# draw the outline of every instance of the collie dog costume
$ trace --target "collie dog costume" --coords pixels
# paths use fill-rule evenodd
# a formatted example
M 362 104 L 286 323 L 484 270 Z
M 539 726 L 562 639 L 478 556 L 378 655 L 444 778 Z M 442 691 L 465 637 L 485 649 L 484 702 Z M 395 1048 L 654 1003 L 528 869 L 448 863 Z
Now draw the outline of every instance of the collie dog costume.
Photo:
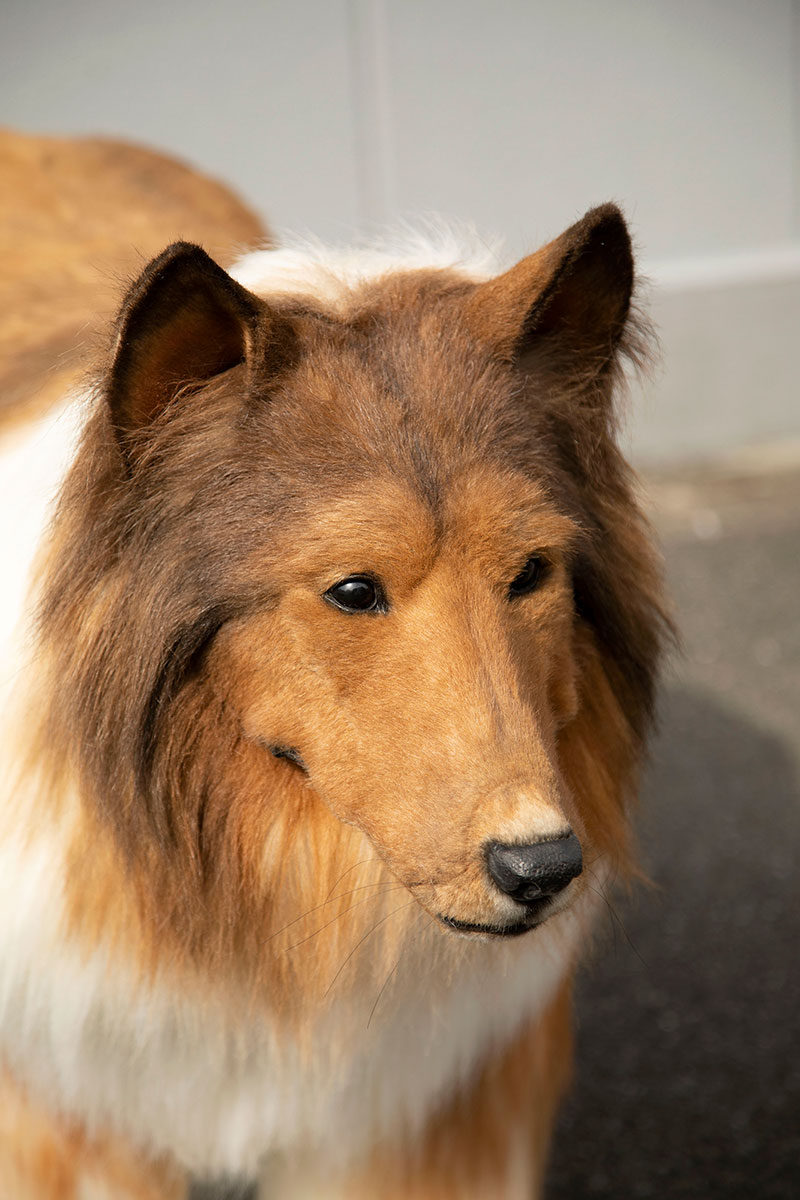
M 19 432 L 5 452 L 6 530 L 0 848 L 0 1194 L 12 1197 L 181 1197 L 190 1178 L 261 1178 L 263 1197 L 365 1200 L 529 1199 L 540 1191 L 553 1116 L 570 1072 L 570 976 L 609 879 L 631 869 L 627 816 L 648 727 L 662 627 L 658 571 L 613 433 L 612 393 L 631 339 L 632 252 L 622 215 L 610 204 L 593 210 L 556 240 L 499 276 L 483 262 L 419 245 L 406 251 L 259 250 L 227 273 L 196 244 L 174 243 L 150 263 L 125 297 L 97 387 Z

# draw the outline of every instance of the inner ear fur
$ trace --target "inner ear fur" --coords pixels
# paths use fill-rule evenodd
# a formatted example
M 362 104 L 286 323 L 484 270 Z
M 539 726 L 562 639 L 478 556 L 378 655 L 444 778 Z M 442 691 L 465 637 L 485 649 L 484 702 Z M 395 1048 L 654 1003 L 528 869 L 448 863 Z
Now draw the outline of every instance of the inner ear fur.
M 592 209 L 560 236 L 501 275 L 478 286 L 471 298 L 467 316 L 474 333 L 505 359 L 525 363 L 538 352 L 555 352 L 580 359 L 582 369 L 597 375 L 611 363 L 624 330 L 629 310 L 634 277 L 633 258 L 629 234 L 622 214 L 614 204 L 606 204 Z
M 105 389 L 113 422 L 122 438 L 150 424 L 184 387 L 201 384 L 244 361 L 253 360 L 264 315 L 264 303 L 236 282 L 197 245 L 177 241 L 151 261 L 125 298 L 118 320 L 112 362 Z

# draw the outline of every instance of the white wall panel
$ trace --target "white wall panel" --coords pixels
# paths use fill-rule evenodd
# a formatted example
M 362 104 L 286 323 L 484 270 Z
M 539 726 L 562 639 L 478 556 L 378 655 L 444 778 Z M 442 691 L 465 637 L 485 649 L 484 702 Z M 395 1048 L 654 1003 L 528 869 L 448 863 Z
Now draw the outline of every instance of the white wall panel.
M 794 235 L 800 241 L 800 0 L 793 0 L 793 35 L 790 45 L 792 64 L 794 92 L 792 140 L 791 154 L 793 158 L 794 170 Z
M 226 0 L 7 0 L 0 4 L 0 121 L 31 130 L 126 135 L 181 154 L 236 186 L 272 223 L 340 240 L 361 228 L 432 210 L 505 237 L 510 256 L 523 253 L 559 231 L 592 204 L 613 197 L 623 204 L 656 284 L 654 307 L 662 326 L 663 369 L 644 397 L 631 427 L 638 457 L 662 459 L 800 431 L 800 391 L 795 382 L 796 303 L 800 281 L 800 0 Z
M 252 0 L 138 0 L 134 3 L 105 0 L 4 0 L 0 14 L 0 121 L 38 131 L 125 135 L 176 152 L 238 187 L 270 220 L 294 228 L 310 228 L 324 237 L 340 237 L 357 222 L 359 213 L 352 114 L 350 33 L 346 0 L 303 0 L 299 3 Z
M 792 5 L 789 0 L 551 0 L 435 0 L 406 0 L 387 4 L 390 81 L 396 142 L 397 206 L 404 210 L 433 209 L 454 213 L 507 235 L 512 246 L 521 250 L 554 233 L 592 204 L 612 197 L 620 201 L 631 215 L 648 258 L 732 251 L 761 242 L 778 242 L 790 238 L 794 219 Z
M 708 459 L 756 443 L 778 443 L 789 437 L 800 452 L 800 385 L 797 378 L 796 349 L 800 327 L 800 272 L 797 277 L 655 292 L 651 308 L 659 333 L 663 356 L 652 380 L 635 392 L 629 412 L 627 433 L 635 458 L 641 463 L 661 463 L 673 459 Z

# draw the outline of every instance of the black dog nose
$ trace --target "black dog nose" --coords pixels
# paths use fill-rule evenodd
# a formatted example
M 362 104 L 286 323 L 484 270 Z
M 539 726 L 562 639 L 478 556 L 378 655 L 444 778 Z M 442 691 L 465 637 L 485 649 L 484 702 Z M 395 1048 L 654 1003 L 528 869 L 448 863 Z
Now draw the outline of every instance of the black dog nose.
M 555 894 L 564 889 L 573 878 L 581 873 L 583 865 L 580 842 L 573 832 L 561 837 L 528 845 L 490 843 L 487 850 L 487 863 L 490 876 L 501 891 L 520 903 L 532 903 Z

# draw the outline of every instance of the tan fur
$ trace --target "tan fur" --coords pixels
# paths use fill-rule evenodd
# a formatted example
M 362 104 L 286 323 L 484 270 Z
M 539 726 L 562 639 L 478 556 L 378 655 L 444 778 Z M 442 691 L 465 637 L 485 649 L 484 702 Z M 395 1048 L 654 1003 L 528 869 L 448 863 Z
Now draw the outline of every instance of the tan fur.
M 263 224 L 228 189 L 175 160 L 142 147 L 100 138 L 77 139 L 39 136 L 0 129 L 0 349 L 0 428 L 32 410 L 43 409 L 81 379 L 99 336 L 117 304 L 121 282 L 127 281 L 166 243 L 182 236 L 201 243 L 227 264 L 241 251 L 268 239 Z
M 31 1101 L 6 1072 L 0 1075 L 0 1195 L 9 1200 L 168 1200 L 180 1200 L 187 1195 L 185 1182 L 172 1166 L 144 1161 L 130 1146 L 109 1137 L 88 1137 L 80 1128 L 51 1116 Z
M 584 873 L 570 885 L 564 906 L 603 883 L 596 871 L 632 872 L 628 816 L 643 750 L 664 619 L 657 568 L 624 465 L 614 445 L 611 401 L 630 290 L 629 246 L 618 213 L 600 210 L 500 279 L 478 284 L 453 272 L 409 272 L 364 284 L 334 311 L 310 298 L 251 297 L 188 248 L 152 263 L 123 306 L 111 358 L 42 559 L 39 675 L 26 724 L 30 769 L 46 782 L 27 798 L 29 821 L 57 827 L 67 855 L 67 930 L 86 952 L 109 946 L 144 979 L 166 978 L 180 994 L 219 997 L 243 1030 L 255 1013 L 307 1040 L 331 993 L 350 1006 L 378 1003 L 403 955 L 466 964 L 474 944 L 445 930 L 442 918 L 497 931 L 509 922 L 511 902 L 488 882 L 484 847 L 491 841 L 527 843 L 573 830 L 583 843 Z M 481 1065 L 477 1075 L 431 1121 L 420 1143 L 383 1144 L 344 1187 L 347 1196 L 445 1198 L 539 1194 L 551 1122 L 570 1070 L 569 979 L 543 1015 Z M 69 1196 L 71 1161 L 97 1151 L 24 1108 L 18 1126 L 33 1130 L 29 1194 L 49 1196 L 36 1164 L 51 1160 L 64 1198 Z M 321 600 L 336 581 L 367 571 L 384 580 L 389 604 L 383 613 L 347 615 Z M 604 236 L 618 239 L 609 282 L 598 273 L 599 315 L 584 298 L 583 261 L 592 263 Z M 509 600 L 509 585 L 533 553 L 547 564 L 542 585 L 525 599 Z M 297 747 L 303 769 L 270 751 Z M 183 275 L 191 281 L 192 304 L 179 307 Z M 136 1195 L 163 1194 L 144 1181 Z

